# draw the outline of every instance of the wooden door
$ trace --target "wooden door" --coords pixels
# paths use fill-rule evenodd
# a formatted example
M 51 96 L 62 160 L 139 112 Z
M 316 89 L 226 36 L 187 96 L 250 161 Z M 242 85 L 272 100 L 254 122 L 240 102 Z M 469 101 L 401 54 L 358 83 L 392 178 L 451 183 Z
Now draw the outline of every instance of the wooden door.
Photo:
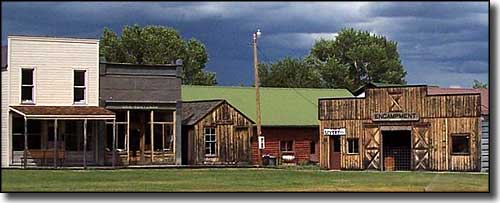
M 427 126 L 418 126 L 420 127 L 415 127 L 413 130 L 413 168 L 415 170 L 429 170 L 429 137 L 428 133 L 429 129 Z
M 340 137 L 338 136 L 333 136 L 332 138 L 331 136 L 331 140 L 330 159 L 330 169 L 336 170 L 340 170 L 341 164 L 340 166 L 341 157 L 341 153 L 340 149 L 341 149 Z
M 366 169 L 371 169 L 380 170 L 381 166 L 380 161 L 380 151 L 381 153 L 380 146 L 380 140 L 381 136 L 380 129 L 377 127 L 366 127 L 365 130 L 365 140 L 364 149 L 365 153 L 364 160 L 364 165 Z

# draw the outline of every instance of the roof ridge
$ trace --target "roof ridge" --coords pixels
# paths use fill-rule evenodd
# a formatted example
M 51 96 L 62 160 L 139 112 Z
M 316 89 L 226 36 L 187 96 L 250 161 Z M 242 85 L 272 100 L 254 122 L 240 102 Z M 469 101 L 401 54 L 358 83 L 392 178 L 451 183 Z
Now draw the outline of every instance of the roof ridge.
M 284 87 L 259 87 L 262 89 L 267 89 L 286 90 L 293 90 L 291 89 L 300 90 L 316 90 L 323 91 L 340 90 L 344 90 L 348 91 L 347 89 L 343 88 L 302 88 Z M 254 87 L 242 86 L 213 86 L 195 85 L 182 85 L 182 86 L 198 88 L 222 88 L 241 89 L 254 89 Z

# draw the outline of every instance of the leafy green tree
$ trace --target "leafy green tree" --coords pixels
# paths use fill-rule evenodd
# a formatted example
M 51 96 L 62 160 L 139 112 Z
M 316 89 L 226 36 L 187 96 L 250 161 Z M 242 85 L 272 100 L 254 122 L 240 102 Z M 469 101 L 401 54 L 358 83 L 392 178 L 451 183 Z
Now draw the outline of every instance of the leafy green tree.
M 371 82 L 398 84 L 406 84 L 405 80 L 406 72 L 403 67 L 397 51 L 397 42 L 387 40 L 385 36 L 373 35 L 366 31 L 360 31 L 350 28 L 345 28 L 340 31 L 335 39 L 331 40 L 322 39 L 316 42 L 310 52 L 310 57 L 316 58 L 328 66 L 335 66 L 329 68 L 335 72 L 324 71 L 322 77 L 327 81 L 327 77 L 340 79 L 344 78 L 344 81 L 332 82 L 340 87 L 348 88 L 352 90 Z M 348 75 L 342 72 L 347 70 Z
M 261 78 L 261 82 L 262 86 L 271 87 L 311 87 L 309 88 L 318 87 L 321 85 L 319 76 L 318 71 L 314 69 L 314 67 L 304 61 L 304 60 L 287 57 L 273 64 L 259 64 L 259 78 Z
M 406 72 L 403 67 L 397 51 L 397 43 L 386 39 L 385 37 L 373 35 L 365 31 L 360 31 L 350 28 L 341 30 L 336 38 L 332 40 L 323 39 L 316 41 L 310 52 L 310 54 L 302 59 L 296 59 L 286 58 L 274 63 L 261 65 L 260 72 L 261 82 L 262 86 L 283 87 L 312 87 L 335 88 L 346 88 L 353 90 L 361 86 L 371 82 L 398 84 L 406 84 L 405 80 Z
M 125 26 L 122 31 L 120 38 L 114 32 L 107 28 L 104 28 L 102 36 L 100 40 L 100 53 L 108 62 L 114 62 L 140 64 L 167 64 L 174 63 L 178 58 L 184 61 L 183 65 L 182 84 L 201 85 L 213 85 L 217 84 L 216 80 L 215 73 L 204 71 L 205 65 L 208 61 L 208 55 L 204 44 L 195 39 L 184 41 L 178 31 L 172 28 L 161 26 L 149 26 L 141 27 L 137 24 L 132 26 Z
M 474 80 L 473 83 L 473 88 L 476 89 L 486 89 L 488 88 L 488 84 L 486 83 L 480 82 L 482 81 Z

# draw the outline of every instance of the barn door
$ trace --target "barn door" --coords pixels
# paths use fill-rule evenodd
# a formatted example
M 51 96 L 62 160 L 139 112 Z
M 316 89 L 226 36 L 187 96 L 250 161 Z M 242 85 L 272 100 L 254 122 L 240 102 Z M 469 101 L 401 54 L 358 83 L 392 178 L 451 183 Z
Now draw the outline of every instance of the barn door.
M 413 153 L 413 169 L 416 170 L 429 170 L 429 134 L 428 136 L 429 127 L 414 127 L 413 130 L 413 147 L 412 145 Z
M 365 133 L 365 139 L 366 141 L 364 146 L 365 150 L 364 163 L 366 169 L 371 169 L 380 170 L 381 166 L 380 165 L 380 134 L 380 129 L 377 127 L 374 127 L 370 128 L 366 128 Z

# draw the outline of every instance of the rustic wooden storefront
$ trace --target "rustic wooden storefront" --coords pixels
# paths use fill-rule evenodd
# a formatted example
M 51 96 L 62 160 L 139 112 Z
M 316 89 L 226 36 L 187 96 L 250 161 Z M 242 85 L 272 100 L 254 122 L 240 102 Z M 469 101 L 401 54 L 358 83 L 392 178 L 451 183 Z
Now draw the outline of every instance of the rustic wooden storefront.
M 478 171 L 480 166 L 479 152 L 480 126 L 480 95 L 476 93 L 447 95 L 428 95 L 426 85 L 407 86 L 387 85 L 383 86 L 367 85 L 360 97 L 348 98 L 319 99 L 320 141 L 320 164 L 321 168 L 348 170 L 362 170 L 366 169 L 381 170 L 427 170 Z
M 180 86 L 181 82 L 180 75 L 182 63 L 156 65 L 113 63 L 101 61 L 99 71 L 99 93 L 100 105 L 116 114 L 116 119 L 114 123 L 108 122 L 103 126 L 104 132 L 99 145 L 104 153 L 99 155 L 106 158 L 102 164 L 123 166 L 134 165 L 181 165 L 181 122 L 181 116 L 180 112 L 182 107 Z
M 183 164 L 194 165 L 248 165 L 251 161 L 251 149 L 250 140 L 252 133 L 252 126 L 254 122 L 234 107 L 224 100 L 213 100 L 209 101 L 203 101 L 183 102 L 183 141 L 185 145 L 183 153 L 184 159 Z

